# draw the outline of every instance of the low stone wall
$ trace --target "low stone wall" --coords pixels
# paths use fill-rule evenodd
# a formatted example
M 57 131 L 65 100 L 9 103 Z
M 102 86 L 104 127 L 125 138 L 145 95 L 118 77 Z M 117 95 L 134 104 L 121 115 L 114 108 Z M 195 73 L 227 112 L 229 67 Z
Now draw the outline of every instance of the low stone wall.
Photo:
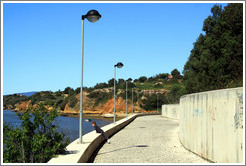
M 66 147 L 68 153 L 59 155 L 56 157 L 51 159 L 48 163 L 48 164 L 59 163 L 87 163 L 90 158 L 92 154 L 96 151 L 100 144 L 104 143 L 104 137 L 99 133 L 95 133 L 97 132 L 93 131 L 84 135 L 83 136 L 83 143 L 81 144 L 79 143 L 79 139 L 78 139 L 74 141 Z M 118 121 L 115 124 L 113 123 L 103 127 L 102 128 L 109 137 L 116 133 L 123 128 L 133 121 L 136 118 L 140 116 L 153 115 L 157 115 L 155 114 L 137 114 L 129 116 L 128 115 L 127 119 L 125 118 Z
M 244 147 L 243 136 L 243 88 L 234 88 L 232 89 L 226 89 L 192 94 L 181 97 L 180 102 L 180 140 L 184 147 L 190 150 L 203 157 L 215 162 L 224 163 L 242 163 L 244 154 L 243 151 Z
M 179 106 L 181 105 L 178 104 L 170 104 L 166 105 L 162 105 L 162 116 L 165 117 L 176 119 L 179 119 L 180 110 Z

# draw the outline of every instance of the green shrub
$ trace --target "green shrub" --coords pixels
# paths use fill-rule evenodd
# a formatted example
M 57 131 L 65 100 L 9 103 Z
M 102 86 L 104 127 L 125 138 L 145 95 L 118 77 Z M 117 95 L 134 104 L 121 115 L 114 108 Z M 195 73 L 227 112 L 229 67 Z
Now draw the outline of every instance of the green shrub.
M 179 103 L 179 101 L 180 97 L 186 94 L 186 91 L 184 87 L 178 85 L 174 85 L 168 94 L 168 98 L 170 103 Z
M 158 108 L 162 107 L 161 106 L 161 105 L 166 104 L 168 104 L 168 100 L 166 96 L 162 94 L 153 94 L 154 95 L 148 95 L 144 96 L 147 98 L 145 99 L 144 99 L 141 105 L 142 108 L 146 110 L 156 110 L 157 108 L 157 101 L 158 103 Z M 157 96 L 157 95 L 158 95 L 158 99 Z
M 69 107 L 73 107 L 71 108 L 75 107 L 78 102 L 77 98 L 74 96 L 76 95 L 72 96 L 69 98 Z
M 57 132 L 56 130 L 58 127 L 53 123 L 58 115 L 57 110 L 52 110 L 49 114 L 47 110 L 43 105 L 38 105 L 38 107 L 34 109 L 34 108 L 30 109 L 23 114 L 19 114 L 19 119 L 22 120 L 20 127 L 15 127 L 8 125 L 5 121 L 3 131 L 3 146 L 4 144 L 3 153 L 3 163 L 43 163 L 47 162 L 56 155 L 65 151 L 65 147 L 69 144 L 69 139 L 64 140 L 64 134 Z
M 63 110 L 64 110 L 67 103 L 69 102 L 67 98 L 64 100 L 63 101 L 63 102 L 58 105 L 62 111 Z

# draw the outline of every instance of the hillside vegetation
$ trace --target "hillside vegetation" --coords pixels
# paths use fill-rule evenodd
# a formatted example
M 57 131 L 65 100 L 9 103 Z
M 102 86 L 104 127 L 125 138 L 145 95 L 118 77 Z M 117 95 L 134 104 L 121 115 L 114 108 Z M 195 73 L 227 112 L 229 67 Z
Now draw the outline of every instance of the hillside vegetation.
M 134 106 L 135 113 L 138 109 L 144 112 L 148 111 L 152 111 L 157 109 L 157 94 L 158 96 L 158 101 L 159 109 L 162 104 L 177 103 L 180 96 L 184 94 L 184 87 L 182 83 L 182 77 L 177 69 L 174 69 L 171 73 L 173 78 L 167 78 L 171 75 L 167 73 L 160 74 L 148 78 L 144 76 L 140 77 L 132 82 L 128 82 L 128 89 L 127 93 L 129 110 L 132 110 L 132 103 Z M 47 91 L 38 92 L 33 95 L 29 97 L 21 95 L 12 95 L 4 96 L 4 109 L 14 109 L 17 111 L 24 111 L 29 107 L 27 106 L 35 107 L 35 105 L 42 103 L 49 109 L 57 108 L 62 113 L 79 113 L 80 105 L 80 87 L 74 90 L 73 88 L 67 86 L 63 91 L 59 91 L 55 92 Z M 85 87 L 83 89 L 83 109 L 85 113 L 92 114 L 101 114 L 112 113 L 113 109 L 113 92 L 114 79 L 110 79 L 107 83 L 99 83 L 94 86 L 89 88 Z M 125 111 L 126 103 L 125 99 L 126 97 L 126 80 L 122 79 L 118 79 L 116 82 L 116 111 L 120 113 Z M 137 100 L 139 103 L 139 108 L 137 108 Z M 132 101 L 132 89 L 133 91 L 133 104 Z

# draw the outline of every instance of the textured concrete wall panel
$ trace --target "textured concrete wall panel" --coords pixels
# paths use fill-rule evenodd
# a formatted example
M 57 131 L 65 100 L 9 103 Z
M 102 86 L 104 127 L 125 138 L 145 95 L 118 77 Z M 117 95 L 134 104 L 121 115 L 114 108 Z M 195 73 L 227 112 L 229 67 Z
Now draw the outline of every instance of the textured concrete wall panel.
M 182 97 L 180 100 L 179 114 L 180 118 L 180 140 L 185 147 L 203 157 L 215 162 L 226 163 L 243 163 L 243 94 L 243 88 L 234 88 L 232 89 L 226 89 L 206 92 L 187 95 Z

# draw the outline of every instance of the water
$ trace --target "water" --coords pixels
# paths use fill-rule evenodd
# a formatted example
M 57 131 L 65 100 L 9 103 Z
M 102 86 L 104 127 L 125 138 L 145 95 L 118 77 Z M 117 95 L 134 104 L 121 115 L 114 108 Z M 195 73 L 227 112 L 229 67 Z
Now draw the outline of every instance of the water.
M 56 118 L 55 123 L 59 127 L 58 131 L 60 131 L 64 133 L 66 138 L 69 138 L 70 142 L 71 142 L 79 138 L 79 117 L 68 117 L 60 116 Z M 17 113 L 13 112 L 13 110 L 3 110 L 3 121 L 5 121 L 12 126 L 17 127 L 18 127 L 21 125 L 21 121 L 18 117 Z M 94 130 L 94 128 L 91 124 L 90 122 L 85 122 L 85 119 L 83 119 L 83 127 L 82 134 L 84 135 Z M 94 122 L 95 120 L 97 124 L 99 127 L 102 127 L 111 123 L 111 122 L 104 120 L 99 119 L 95 119 L 91 118 Z

